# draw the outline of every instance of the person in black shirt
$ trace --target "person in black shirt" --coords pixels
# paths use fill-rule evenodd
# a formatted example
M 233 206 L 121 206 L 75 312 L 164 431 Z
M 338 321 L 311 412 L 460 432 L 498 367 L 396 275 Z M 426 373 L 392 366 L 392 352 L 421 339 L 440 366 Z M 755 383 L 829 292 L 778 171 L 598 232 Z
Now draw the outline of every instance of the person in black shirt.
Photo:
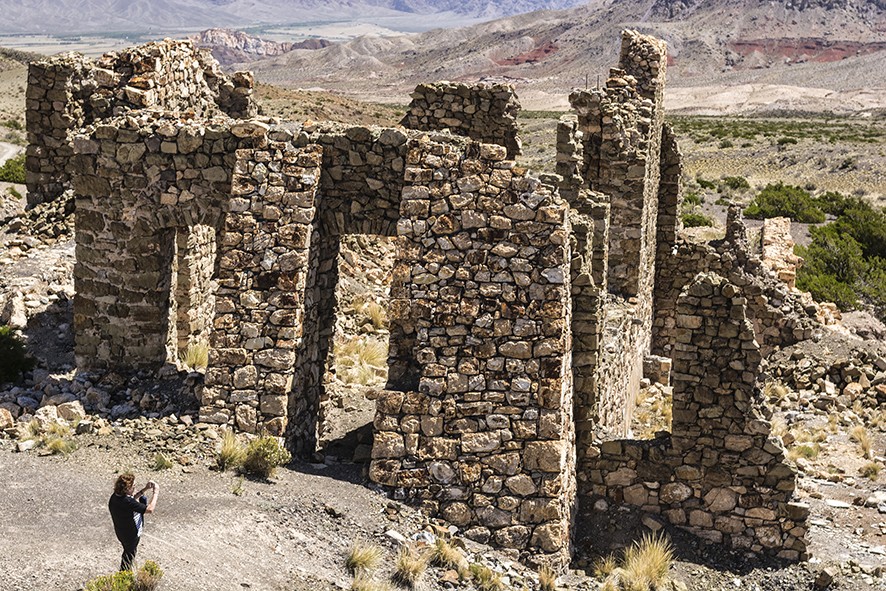
M 114 492 L 111 496 L 108 505 L 112 518 L 116 535 L 123 547 L 120 571 L 132 570 L 135 557 L 143 526 L 145 514 L 153 513 L 158 497 L 158 485 L 150 480 L 145 487 L 137 493 L 133 494 L 134 484 L 134 475 L 130 473 L 125 473 L 118 476 L 114 488 Z M 152 491 L 150 504 L 144 494 L 148 490 Z

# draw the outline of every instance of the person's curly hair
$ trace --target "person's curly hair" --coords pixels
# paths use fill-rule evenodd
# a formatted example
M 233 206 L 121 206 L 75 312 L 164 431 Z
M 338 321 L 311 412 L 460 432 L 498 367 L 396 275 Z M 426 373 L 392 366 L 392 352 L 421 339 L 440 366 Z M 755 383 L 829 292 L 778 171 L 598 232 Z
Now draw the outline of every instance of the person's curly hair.
M 123 473 L 118 476 L 114 486 L 114 493 L 120 495 L 125 495 L 129 494 L 133 487 L 135 478 L 132 473 Z

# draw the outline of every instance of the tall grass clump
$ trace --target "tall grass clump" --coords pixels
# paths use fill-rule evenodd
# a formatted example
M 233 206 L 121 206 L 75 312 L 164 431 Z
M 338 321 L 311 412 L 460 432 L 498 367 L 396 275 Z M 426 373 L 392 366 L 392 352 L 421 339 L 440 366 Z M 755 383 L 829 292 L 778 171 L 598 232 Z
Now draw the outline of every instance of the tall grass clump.
M 230 430 L 226 430 L 223 435 L 221 445 L 216 458 L 216 464 L 219 470 L 224 471 L 230 468 L 239 468 L 243 463 L 246 456 L 246 448 L 237 438 L 234 432 Z
M 431 549 L 430 563 L 434 566 L 457 571 L 463 578 L 468 576 L 468 566 L 466 558 L 459 548 L 455 547 L 443 538 L 438 537 L 435 541 L 434 545 Z
M 350 549 L 345 560 L 345 565 L 347 569 L 351 574 L 356 576 L 369 573 L 378 567 L 383 557 L 383 551 L 378 545 L 360 542 L 356 542 Z
M 538 577 L 540 591 L 556 591 L 557 585 L 557 574 L 549 566 L 544 566 L 539 570 Z
M 428 565 L 429 555 L 412 545 L 403 545 L 398 552 L 395 563 L 395 571 L 392 577 L 394 582 L 403 587 L 409 589 L 414 589 L 418 584 L 425 573 Z
M 872 455 L 872 439 L 869 433 L 865 427 L 861 425 L 857 425 L 850 431 L 850 438 L 858 444 L 864 458 L 871 459 Z
M 209 350 L 208 344 L 202 343 L 190 342 L 185 352 L 181 352 L 181 360 L 184 365 L 192 369 L 204 369 L 208 366 Z
M 505 586 L 502 580 L 501 574 L 493 570 L 484 564 L 478 563 L 474 563 L 469 566 L 469 571 L 477 588 L 481 591 L 504 591 Z
M 663 537 L 654 535 L 646 534 L 626 550 L 620 565 L 612 570 L 601 588 L 616 591 L 654 591 L 662 588 L 668 579 L 668 573 L 673 560 L 673 548 L 669 541 Z

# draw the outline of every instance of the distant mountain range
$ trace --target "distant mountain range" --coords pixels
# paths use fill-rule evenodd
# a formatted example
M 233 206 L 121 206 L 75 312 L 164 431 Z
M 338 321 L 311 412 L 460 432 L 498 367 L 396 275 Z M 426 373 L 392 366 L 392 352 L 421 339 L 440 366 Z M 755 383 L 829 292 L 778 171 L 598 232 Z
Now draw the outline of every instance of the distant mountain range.
M 393 96 L 405 96 L 416 83 L 431 80 L 504 80 L 516 83 L 521 97 L 536 96 L 535 107 L 555 106 L 547 97 L 556 95 L 560 102 L 568 89 L 604 80 L 610 66 L 616 63 L 621 29 L 632 28 L 664 38 L 669 44 L 669 79 L 671 88 L 741 86 L 751 95 L 762 88 L 787 87 L 818 89 L 811 94 L 839 105 L 840 98 L 823 89 L 845 92 L 886 86 L 886 0 L 592 0 L 587 5 L 564 10 L 519 15 L 466 27 L 393 37 L 364 36 L 316 51 L 297 51 L 249 64 L 260 80 L 287 86 L 345 91 L 380 100 Z M 784 102 L 776 91 L 759 100 L 787 109 L 795 108 L 788 88 Z M 883 92 L 863 93 L 864 104 L 846 106 L 861 111 L 872 101 L 886 104 Z
M 76 35 L 86 33 L 140 33 L 155 32 L 161 34 L 178 30 L 230 27 L 240 28 L 258 25 L 277 25 L 318 21 L 422 15 L 423 30 L 435 25 L 429 18 L 436 14 L 450 13 L 477 19 L 486 19 L 544 9 L 562 9 L 582 4 L 583 0 L 0 0 L 0 34 L 36 33 L 58 35 Z

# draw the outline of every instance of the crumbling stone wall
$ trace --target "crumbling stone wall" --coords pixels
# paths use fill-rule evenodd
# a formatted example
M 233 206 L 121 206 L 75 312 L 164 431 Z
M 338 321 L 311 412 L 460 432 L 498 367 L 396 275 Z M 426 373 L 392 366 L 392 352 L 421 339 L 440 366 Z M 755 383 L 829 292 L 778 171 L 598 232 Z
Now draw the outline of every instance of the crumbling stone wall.
M 711 271 L 726 277 L 730 282 L 741 288 L 748 301 L 748 313 L 764 355 L 768 355 L 774 348 L 788 345 L 810 338 L 820 327 L 815 308 L 805 303 L 799 295 L 791 292 L 787 285 L 765 270 L 758 257 L 752 255 L 740 208 L 734 205 L 728 212 L 726 239 L 708 244 L 678 240 L 670 254 L 661 258 L 659 264 L 652 350 L 655 354 L 672 356 L 676 342 L 676 297 L 692 280 L 698 271 Z
M 681 527 L 710 542 L 794 560 L 806 557 L 805 532 L 809 506 L 790 501 L 797 473 L 784 462 L 783 449 L 771 436 L 760 391 L 754 387 L 761 357 L 752 327 L 745 314 L 747 302 L 738 288 L 716 274 L 701 274 L 682 292 L 677 303 L 677 344 L 673 353 L 673 423 L 671 435 L 647 442 L 619 441 L 605 442 L 590 473 L 594 495 L 613 503 L 633 506 Z
M 295 352 L 301 334 L 307 249 L 320 163 L 320 151 L 295 147 L 286 131 L 269 135 L 266 125 L 219 120 L 187 124 L 155 114 L 136 118 L 121 118 L 88 128 L 74 140 L 76 154 L 70 166 L 76 199 L 78 256 L 75 268 L 75 322 L 77 364 L 87 367 L 156 367 L 177 358 L 167 347 L 174 330 L 166 310 L 175 309 L 197 327 L 202 335 L 211 322 L 209 362 L 202 399 L 201 420 L 217 423 L 235 422 L 241 429 L 254 432 L 259 425 L 273 433 L 284 433 Z M 191 295 L 205 293 L 205 277 L 215 274 L 214 306 Z M 191 262 L 174 274 L 174 260 Z M 215 242 L 216 256 L 206 244 Z
M 457 135 L 466 136 L 479 142 L 503 145 L 507 150 L 507 156 L 511 159 L 522 153 L 516 118 L 520 108 L 513 86 L 504 84 L 480 84 L 470 85 L 446 82 L 419 84 L 411 95 L 412 100 L 400 125 L 412 129 L 428 131 L 448 130 Z
M 643 299 L 648 297 L 654 280 L 655 244 L 663 109 L 662 104 L 666 62 L 666 46 L 662 41 L 627 30 L 623 36 L 619 68 L 613 68 L 604 88 L 587 91 L 574 91 L 569 99 L 578 116 L 578 128 L 582 133 L 584 159 L 582 175 L 589 188 L 610 196 L 611 210 L 609 252 L 609 290 L 627 297 L 639 295 Z
M 466 527 L 469 537 L 505 547 L 553 555 L 560 564 L 566 559 L 574 499 L 571 380 L 569 282 L 569 226 L 567 204 L 506 160 L 505 148 L 488 144 L 470 145 L 466 154 L 446 144 L 422 142 L 410 147 L 407 176 L 415 181 L 403 197 L 399 234 L 405 241 L 395 275 L 391 323 L 412 334 L 420 370 L 417 392 L 384 392 L 380 397 L 370 476 L 376 482 L 403 488 L 451 522 Z
M 202 117 L 223 113 L 236 117 L 248 117 L 256 114 L 257 107 L 252 97 L 253 81 L 250 73 L 237 73 L 232 78 L 222 72 L 217 62 L 206 51 L 195 48 L 191 42 L 165 40 L 106 55 L 94 60 L 72 52 L 30 64 L 26 100 L 26 120 L 29 144 L 26 161 L 29 206 L 57 199 L 69 185 L 69 178 L 65 170 L 68 159 L 72 156 L 71 137 L 74 132 L 97 121 L 122 114 L 127 111 L 151 108 L 196 115 Z

